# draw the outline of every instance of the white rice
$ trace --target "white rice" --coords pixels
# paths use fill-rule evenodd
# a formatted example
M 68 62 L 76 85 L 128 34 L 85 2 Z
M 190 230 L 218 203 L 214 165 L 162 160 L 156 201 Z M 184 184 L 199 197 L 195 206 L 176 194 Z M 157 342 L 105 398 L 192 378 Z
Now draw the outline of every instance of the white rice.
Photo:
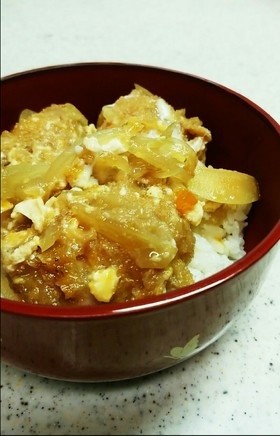
M 193 275 L 195 282 L 203 279 L 225 268 L 245 255 L 244 244 L 243 230 L 247 223 L 247 216 L 250 209 L 250 205 L 241 205 L 230 209 L 226 218 L 220 226 L 201 225 L 194 229 L 195 242 L 194 255 L 189 265 L 190 271 Z

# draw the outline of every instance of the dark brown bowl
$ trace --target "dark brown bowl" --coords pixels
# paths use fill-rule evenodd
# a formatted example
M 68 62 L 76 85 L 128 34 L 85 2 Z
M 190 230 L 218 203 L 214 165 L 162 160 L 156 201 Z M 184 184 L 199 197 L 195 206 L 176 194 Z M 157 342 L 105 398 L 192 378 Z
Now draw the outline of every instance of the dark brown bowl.
M 22 109 L 26 107 L 38 111 L 53 103 L 72 102 L 91 122 L 95 122 L 101 107 L 130 92 L 136 82 L 165 99 L 176 108 L 186 108 L 186 116 L 198 116 L 212 132 L 213 140 L 207 155 L 207 162 L 214 166 L 241 171 L 255 176 L 260 184 L 261 198 L 252 208 L 245 234 L 247 255 L 222 271 L 193 285 L 156 297 L 128 303 L 78 307 L 55 307 L 22 303 L 1 298 L 1 325 L 2 359 L 7 362 L 26 371 L 53 378 L 75 381 L 108 381 L 132 378 L 167 368 L 199 352 L 221 336 L 241 312 L 246 309 L 259 290 L 275 251 L 280 232 L 279 172 L 280 152 L 279 125 L 265 111 L 243 96 L 220 85 L 199 77 L 161 68 L 131 64 L 109 63 L 83 63 L 85 64 L 62 65 L 29 71 L 5 77 L 1 82 L 1 130 L 12 128 Z

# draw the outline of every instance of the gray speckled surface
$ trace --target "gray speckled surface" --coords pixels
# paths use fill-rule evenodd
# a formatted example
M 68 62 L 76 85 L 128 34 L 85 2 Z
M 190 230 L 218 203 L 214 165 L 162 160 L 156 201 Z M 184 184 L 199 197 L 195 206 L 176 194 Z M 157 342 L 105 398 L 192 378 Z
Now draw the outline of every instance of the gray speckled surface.
M 277 435 L 280 430 L 280 276 L 279 272 L 280 254 L 278 250 L 269 273 L 253 303 L 218 341 L 193 358 L 168 370 L 141 378 L 122 382 L 95 384 L 72 383 L 48 379 L 25 373 L 1 362 L 1 434 L 6 435 L 57 435 L 178 434 Z M 279 21 L 280 15 L 280 0 L 166 0 L 101 0 L 1 0 L 2 52 L 1 76 L 31 68 L 60 63 L 86 61 L 113 61 L 141 63 L 172 68 L 206 77 L 238 91 L 257 103 L 279 122 L 280 116 L 279 83 L 280 59 L 277 43 L 280 39 Z

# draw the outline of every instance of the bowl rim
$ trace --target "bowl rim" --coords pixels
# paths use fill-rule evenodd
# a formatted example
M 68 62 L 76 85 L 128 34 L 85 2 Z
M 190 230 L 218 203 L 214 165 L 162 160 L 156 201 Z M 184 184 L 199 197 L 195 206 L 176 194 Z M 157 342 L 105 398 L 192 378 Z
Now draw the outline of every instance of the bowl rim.
M 121 303 L 106 303 L 98 305 L 72 306 L 56 306 L 28 303 L 11 300 L 1 296 L 0 304 L 2 312 L 26 316 L 45 318 L 73 320 L 96 319 L 136 314 L 143 314 L 153 311 L 163 309 L 205 294 L 205 293 L 215 289 L 216 286 L 229 282 L 235 277 L 239 275 L 261 259 L 276 245 L 280 238 L 280 218 L 265 238 L 241 258 L 229 266 L 210 276 L 193 284 L 156 296 L 146 297 L 138 300 Z M 84 67 L 128 67 L 161 71 L 188 77 L 204 82 L 221 89 L 231 94 L 240 99 L 265 118 L 280 136 L 280 126 L 274 118 L 258 105 L 247 97 L 219 83 L 197 75 L 174 69 L 158 66 L 138 63 L 116 62 L 77 62 L 73 63 L 56 64 L 25 70 L 1 77 L 1 86 L 3 82 L 24 76 L 56 70 Z

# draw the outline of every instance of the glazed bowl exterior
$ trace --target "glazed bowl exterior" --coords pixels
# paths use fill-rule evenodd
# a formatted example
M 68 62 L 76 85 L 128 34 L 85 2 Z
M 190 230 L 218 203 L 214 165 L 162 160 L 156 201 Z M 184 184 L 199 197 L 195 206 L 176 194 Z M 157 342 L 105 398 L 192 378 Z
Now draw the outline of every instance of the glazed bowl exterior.
M 218 84 L 202 78 L 176 71 L 144 65 L 113 63 L 85 63 L 49 67 L 20 73 L 3 78 L 1 82 L 1 131 L 12 128 L 22 109 L 27 108 L 38 111 L 53 103 L 73 103 L 92 122 L 96 122 L 101 107 L 116 100 L 119 96 L 129 93 L 136 83 L 164 98 L 177 109 L 186 108 L 186 116 L 198 116 L 211 131 L 213 139 L 208 148 L 207 163 L 217 167 L 233 169 L 253 175 L 260 183 L 261 199 L 254 204 L 249 216 L 249 224 L 245 231 L 245 247 L 247 254 L 241 259 L 222 271 L 193 285 L 158 296 L 134 302 L 77 307 L 56 307 L 23 303 L 1 298 L 1 348 L 2 360 L 26 371 L 52 378 L 74 381 L 92 382 L 121 380 L 137 377 L 167 368 L 196 354 L 220 337 L 257 294 L 269 268 L 271 260 L 277 249 L 280 231 L 279 173 L 280 151 L 279 126 L 265 111 L 243 96 Z

